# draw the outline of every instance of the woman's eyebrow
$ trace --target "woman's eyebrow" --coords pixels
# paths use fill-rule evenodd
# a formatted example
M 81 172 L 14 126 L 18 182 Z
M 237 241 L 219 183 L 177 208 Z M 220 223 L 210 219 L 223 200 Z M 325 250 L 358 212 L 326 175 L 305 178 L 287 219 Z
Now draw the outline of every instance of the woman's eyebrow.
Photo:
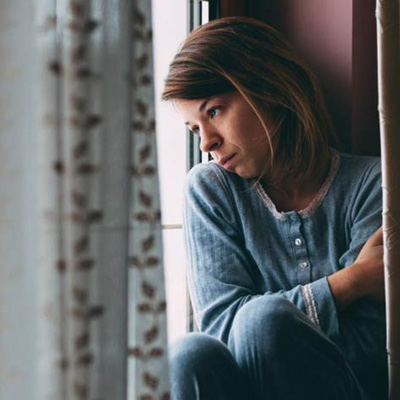
M 211 97 L 210 97 L 206 99 L 201 103 L 201 104 L 198 109 L 199 112 L 204 112 L 202 111 L 206 108 L 207 104 L 211 99 Z M 190 125 L 190 122 L 187 121 L 183 123 L 186 125 Z
M 200 111 L 198 112 L 202 112 L 206 106 L 207 104 L 211 99 L 212 98 L 208 98 L 204 100 L 200 106 L 198 110 Z

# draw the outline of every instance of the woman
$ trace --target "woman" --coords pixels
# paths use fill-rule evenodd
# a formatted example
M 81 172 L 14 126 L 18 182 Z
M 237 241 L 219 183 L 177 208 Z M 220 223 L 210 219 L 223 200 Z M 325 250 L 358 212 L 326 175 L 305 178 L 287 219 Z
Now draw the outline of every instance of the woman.
M 334 134 L 318 85 L 310 71 L 293 53 L 280 34 L 270 27 L 256 20 L 234 17 L 220 19 L 198 28 L 188 37 L 170 65 L 163 96 L 164 100 L 172 100 L 192 132 L 200 137 L 202 151 L 211 153 L 214 161 L 194 167 L 187 177 L 184 222 L 188 256 L 188 282 L 196 320 L 200 333 L 189 334 L 171 349 L 171 378 L 173 399 L 360 399 L 380 400 L 386 397 L 385 323 L 381 219 L 381 184 L 379 159 L 341 154 L 334 149 Z

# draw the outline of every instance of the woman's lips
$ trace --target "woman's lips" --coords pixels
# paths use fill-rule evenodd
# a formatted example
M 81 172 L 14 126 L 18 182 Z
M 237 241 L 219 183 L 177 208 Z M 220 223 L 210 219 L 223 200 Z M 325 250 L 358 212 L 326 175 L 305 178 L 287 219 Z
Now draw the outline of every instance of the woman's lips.
M 225 168 L 228 169 L 232 161 L 236 154 L 234 154 L 230 156 L 224 158 L 219 161 L 219 164 Z

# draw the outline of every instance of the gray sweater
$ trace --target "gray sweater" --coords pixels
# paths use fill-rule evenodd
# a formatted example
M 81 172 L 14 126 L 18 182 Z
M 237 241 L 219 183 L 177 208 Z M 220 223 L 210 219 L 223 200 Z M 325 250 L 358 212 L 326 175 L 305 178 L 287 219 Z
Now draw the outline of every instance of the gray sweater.
M 278 212 L 273 203 L 261 185 L 227 171 L 214 162 L 198 165 L 188 173 L 185 192 L 184 225 L 187 251 L 189 288 L 196 321 L 201 331 L 210 334 L 227 343 L 232 323 L 238 310 L 246 303 L 259 296 L 284 296 L 292 302 L 310 318 L 341 350 L 367 392 L 374 398 L 383 399 L 386 382 L 386 353 L 385 310 L 383 305 L 367 299 L 358 300 L 340 314 L 336 309 L 333 297 L 326 277 L 331 274 L 353 263 L 364 243 L 381 224 L 382 205 L 380 160 L 376 158 L 347 155 L 334 152 L 329 175 L 311 204 L 300 212 Z

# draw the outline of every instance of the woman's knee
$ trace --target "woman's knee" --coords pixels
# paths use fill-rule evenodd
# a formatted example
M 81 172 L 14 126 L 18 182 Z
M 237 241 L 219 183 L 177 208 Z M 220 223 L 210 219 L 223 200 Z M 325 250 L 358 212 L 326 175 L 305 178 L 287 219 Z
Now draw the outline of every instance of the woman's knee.
M 185 369 L 186 371 L 189 369 L 201 369 L 222 356 L 224 356 L 228 350 L 223 343 L 208 335 L 201 333 L 191 333 L 186 335 L 170 346 L 169 353 L 171 368 L 175 368 L 179 365 L 179 369 Z
M 238 366 L 229 350 L 223 343 L 208 335 L 199 333 L 193 333 L 187 335 L 170 347 L 170 375 L 172 398 L 182 400 L 202 398 L 207 399 L 228 399 L 237 400 L 245 398 L 245 385 Z
M 282 296 L 276 295 L 269 296 L 262 296 L 249 302 L 242 307 L 238 312 L 233 323 L 233 329 L 239 331 L 239 333 L 246 330 L 246 332 L 254 330 L 256 332 L 261 329 L 264 334 L 270 330 L 275 331 L 278 329 L 286 330 L 285 328 L 295 323 L 299 313 L 302 313 L 295 305 Z
M 274 295 L 270 296 L 262 296 L 253 300 L 242 307 L 237 314 L 233 323 L 229 341 L 229 347 L 232 348 L 232 344 L 236 349 L 242 346 L 246 347 L 248 346 L 257 347 L 262 346 L 265 351 L 269 348 L 277 351 L 281 346 L 285 346 L 288 341 L 290 342 L 297 325 L 306 322 L 307 317 L 294 305 L 288 300 L 282 296 Z

